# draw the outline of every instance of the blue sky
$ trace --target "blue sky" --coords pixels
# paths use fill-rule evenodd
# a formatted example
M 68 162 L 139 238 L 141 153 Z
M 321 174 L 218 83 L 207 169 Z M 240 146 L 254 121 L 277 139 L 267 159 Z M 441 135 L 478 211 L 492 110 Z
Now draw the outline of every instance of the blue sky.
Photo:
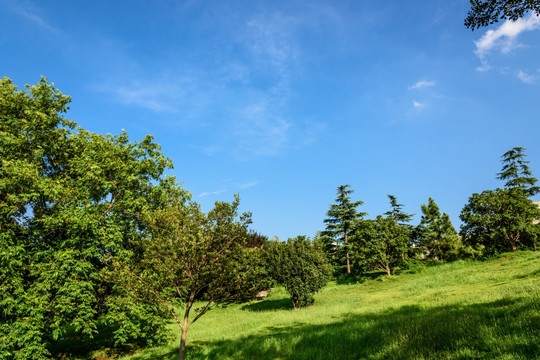
M 73 99 L 68 117 L 92 132 L 119 134 L 124 128 L 135 141 L 151 133 L 176 166 L 171 172 L 206 210 L 217 200 L 232 201 L 234 193 L 240 193 L 242 210 L 253 212 L 253 230 L 282 239 L 302 234 L 313 236 L 320 228 L 339 184 L 352 184 L 354 200 L 365 201 L 361 209 L 371 218 L 388 210 L 387 194 L 393 194 L 419 221 L 420 207 L 431 196 L 459 229 L 459 214 L 471 194 L 504 185 L 494 177 L 501 170 L 500 155 L 514 146 L 525 146 L 533 175 L 540 177 L 539 113 L 540 89 L 540 18 L 527 17 L 515 23 L 501 23 L 472 32 L 462 25 L 469 6 L 468 0 L 358 1 L 70 1 L 0 0 L 0 76 L 8 76 L 19 86 L 36 83 L 42 74 Z

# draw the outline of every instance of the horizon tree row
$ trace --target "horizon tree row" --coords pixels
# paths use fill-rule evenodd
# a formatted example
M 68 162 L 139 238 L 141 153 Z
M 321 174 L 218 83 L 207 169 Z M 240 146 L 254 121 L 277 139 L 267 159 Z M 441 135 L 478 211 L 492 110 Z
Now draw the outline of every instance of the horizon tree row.
M 316 240 L 321 242 L 329 260 L 336 270 L 336 274 L 360 274 L 372 271 L 381 271 L 390 276 L 398 269 L 403 269 L 412 261 L 448 261 L 485 255 L 491 255 L 505 251 L 515 251 L 521 248 L 537 250 L 540 237 L 540 208 L 529 199 L 540 191 L 525 159 L 525 148 L 515 147 L 502 155 L 503 168 L 496 178 L 506 181 L 504 189 L 487 190 L 479 194 L 473 194 L 461 212 L 460 218 L 463 222 L 459 235 L 452 224 L 448 215 L 441 212 L 434 200 L 429 196 L 427 204 L 421 205 L 422 216 L 418 225 L 414 226 L 409 223 L 414 215 L 403 212 L 403 205 L 399 203 L 394 195 L 388 195 L 391 209 L 373 219 L 364 219 L 367 213 L 358 211 L 362 201 L 352 201 L 350 196 L 353 192 L 350 185 L 338 185 L 335 203 L 330 205 L 325 222 L 326 228 L 318 234 Z

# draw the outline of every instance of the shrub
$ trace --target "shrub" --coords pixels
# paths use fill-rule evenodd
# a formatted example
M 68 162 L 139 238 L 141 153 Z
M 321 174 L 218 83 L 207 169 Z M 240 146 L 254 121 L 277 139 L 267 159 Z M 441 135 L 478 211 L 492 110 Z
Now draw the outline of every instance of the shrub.
M 308 238 L 304 236 L 299 236 L 284 242 L 275 241 L 270 243 L 267 254 L 270 275 L 276 282 L 284 287 L 291 297 L 292 304 L 295 309 L 313 304 L 313 295 L 327 283 L 332 273 L 332 270 L 323 251 L 318 245 L 312 244 Z

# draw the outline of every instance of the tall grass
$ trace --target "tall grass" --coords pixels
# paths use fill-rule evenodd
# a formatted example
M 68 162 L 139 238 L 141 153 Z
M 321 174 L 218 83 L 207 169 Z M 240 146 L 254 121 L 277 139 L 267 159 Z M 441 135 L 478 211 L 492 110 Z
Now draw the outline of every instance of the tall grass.
M 331 284 L 318 293 L 313 306 L 294 312 L 286 294 L 281 288 L 275 289 L 267 299 L 257 302 L 234 305 L 208 313 L 192 326 L 188 335 L 187 359 L 477 359 L 540 359 L 540 252 L 521 252 L 504 255 L 500 258 L 484 262 L 463 261 L 420 269 L 417 273 L 379 278 L 351 284 Z M 175 342 L 165 346 L 141 350 L 121 359 L 176 359 L 178 346 Z

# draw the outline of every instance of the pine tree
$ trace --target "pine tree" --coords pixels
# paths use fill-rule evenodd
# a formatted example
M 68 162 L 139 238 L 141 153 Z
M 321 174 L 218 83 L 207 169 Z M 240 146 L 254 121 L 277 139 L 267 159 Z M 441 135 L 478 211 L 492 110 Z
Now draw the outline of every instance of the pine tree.
M 540 187 L 535 185 L 538 180 L 532 176 L 532 174 L 528 166 L 529 161 L 525 160 L 525 156 L 524 151 L 527 149 L 520 147 L 515 147 L 501 155 L 503 165 L 502 170 L 498 175 L 497 178 L 501 180 L 506 180 L 505 187 L 511 189 L 520 188 L 529 196 L 533 196 L 540 192 Z
M 425 251 L 425 256 L 434 260 L 445 260 L 456 257 L 462 245 L 460 238 L 450 220 L 449 216 L 445 213 L 441 213 L 438 206 L 430 196 L 427 205 L 421 205 L 422 215 L 420 223 L 417 228 L 418 241 L 420 248 Z
M 414 214 L 408 214 L 403 212 L 402 209 L 404 205 L 397 202 L 397 198 L 393 195 L 387 194 L 388 197 L 390 201 L 390 206 L 393 209 L 383 214 L 394 219 L 395 223 L 399 225 L 404 225 L 402 224 L 407 223 L 412 219 L 413 215 Z
M 322 233 L 327 239 L 335 243 L 334 256 L 336 256 L 335 251 L 341 246 L 345 254 L 345 262 L 347 274 L 351 274 L 349 243 L 349 237 L 353 230 L 355 223 L 367 214 L 357 211 L 358 206 L 363 205 L 362 201 L 352 202 L 350 196 L 354 191 L 350 189 L 350 185 L 340 185 L 337 189 L 336 203 L 331 205 L 327 213 L 327 218 L 323 221 L 326 225 L 326 230 Z M 341 259 L 338 259 L 338 263 L 341 263 Z M 329 250 L 327 245 L 326 251 Z

